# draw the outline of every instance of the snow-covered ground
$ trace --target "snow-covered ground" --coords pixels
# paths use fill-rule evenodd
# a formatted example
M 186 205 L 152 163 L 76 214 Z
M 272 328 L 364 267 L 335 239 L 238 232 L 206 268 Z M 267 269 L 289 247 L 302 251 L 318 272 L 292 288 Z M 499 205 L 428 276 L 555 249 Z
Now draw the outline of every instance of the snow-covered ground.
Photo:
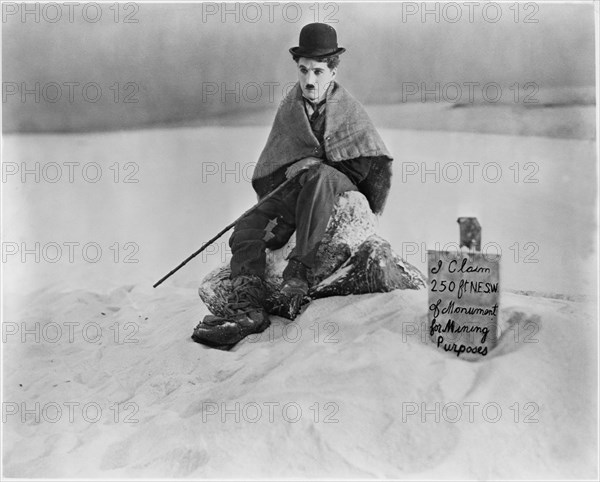
M 458 241 L 458 216 L 477 216 L 483 227 L 483 246 L 501 254 L 501 339 L 499 347 L 481 362 L 471 363 L 437 352 L 421 331 L 427 308 L 427 292 L 398 292 L 317 300 L 291 325 L 278 318 L 260 338 L 247 340 L 229 353 L 204 348 L 188 339 L 196 323 L 207 311 L 196 296 L 200 279 L 229 255 L 226 236 L 156 290 L 150 286 L 256 200 L 249 182 L 253 164 L 267 136 L 268 126 L 161 129 L 78 135 L 10 135 L 3 138 L 3 395 L 3 475 L 14 477 L 281 477 L 531 479 L 597 477 L 596 167 L 593 141 L 484 134 L 381 129 L 381 133 L 396 158 L 392 190 L 379 231 L 405 259 L 424 271 L 426 250 Z M 40 162 L 39 183 L 31 173 L 22 182 L 20 170 L 34 168 Z

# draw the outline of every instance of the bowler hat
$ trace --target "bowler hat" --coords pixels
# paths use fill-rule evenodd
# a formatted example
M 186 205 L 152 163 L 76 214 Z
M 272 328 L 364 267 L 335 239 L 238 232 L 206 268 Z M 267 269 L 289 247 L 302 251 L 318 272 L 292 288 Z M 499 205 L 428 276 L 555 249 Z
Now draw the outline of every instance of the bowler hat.
M 347 49 L 338 47 L 337 40 L 337 35 L 335 29 L 328 24 L 318 23 L 312 23 L 303 27 L 300 33 L 299 40 L 299 46 L 288 49 L 293 56 L 311 58 L 317 59 L 341 54 Z

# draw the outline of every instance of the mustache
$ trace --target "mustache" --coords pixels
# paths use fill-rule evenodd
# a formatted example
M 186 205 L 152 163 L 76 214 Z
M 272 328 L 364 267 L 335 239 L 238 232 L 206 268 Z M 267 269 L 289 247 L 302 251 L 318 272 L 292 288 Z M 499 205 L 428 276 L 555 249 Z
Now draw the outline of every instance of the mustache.
M 305 88 L 311 90 L 315 88 L 316 87 L 312 84 L 307 84 L 306 83 Z

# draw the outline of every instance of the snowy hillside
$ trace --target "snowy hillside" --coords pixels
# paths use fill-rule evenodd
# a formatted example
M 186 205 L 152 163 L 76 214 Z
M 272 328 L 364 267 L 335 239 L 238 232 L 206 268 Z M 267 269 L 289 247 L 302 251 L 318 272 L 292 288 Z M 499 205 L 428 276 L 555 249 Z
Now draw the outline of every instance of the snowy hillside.
M 232 353 L 207 349 L 189 340 L 192 325 L 205 311 L 190 298 L 191 290 L 169 287 L 157 292 L 137 286 L 101 294 L 74 289 L 71 293 L 39 292 L 35 298 L 37 308 L 25 307 L 16 315 L 31 325 L 82 320 L 102 327 L 99 338 L 91 329 L 85 342 L 82 323 L 74 328 L 72 344 L 65 332 L 59 343 L 21 343 L 21 334 L 9 337 L 5 349 L 5 400 L 20 404 L 4 426 L 5 475 L 17 477 L 242 477 L 330 477 L 459 478 L 485 480 L 516 478 L 594 477 L 596 453 L 595 373 L 597 328 L 592 307 L 571 302 L 504 294 L 501 318 L 507 328 L 495 353 L 480 363 L 471 363 L 437 352 L 420 332 L 426 301 L 426 292 L 397 292 L 316 301 L 290 326 L 279 319 L 259 337 L 245 340 Z M 31 410 L 40 403 L 38 424 L 31 412 L 22 422 L 22 402 Z M 62 417 L 56 420 L 56 404 L 62 409 Z M 70 420 L 67 403 L 72 402 L 73 410 Z
M 484 360 L 473 364 L 435 350 L 423 329 L 427 306 L 427 291 L 406 291 L 316 300 L 293 324 L 278 318 L 262 336 L 244 341 L 232 353 L 208 349 L 189 340 L 193 327 L 207 312 L 195 293 L 201 278 L 228 256 L 226 234 L 206 256 L 201 256 L 156 290 L 151 285 L 256 200 L 248 180 L 268 127 L 166 129 L 79 135 L 6 136 L 2 161 L 19 170 L 40 163 L 40 178 L 15 172 L 3 183 L 3 385 L 4 475 L 12 477 L 350 478 L 471 479 L 597 478 L 597 363 L 595 182 L 594 145 L 592 141 L 382 129 L 382 136 L 396 157 L 392 192 L 379 226 L 381 235 L 412 264 L 425 270 L 425 250 L 458 241 L 458 216 L 477 216 L 483 227 L 483 242 L 501 249 L 501 344 Z M 493 167 L 469 181 L 467 162 L 500 166 L 501 177 L 492 183 Z M 437 161 L 440 174 L 421 177 L 420 168 L 434 169 Z M 461 180 L 455 180 L 450 161 L 463 168 Z M 62 177 L 54 182 L 56 169 L 51 163 L 62 165 Z M 64 162 L 73 162 L 73 183 Z M 92 162 L 103 169 L 98 178 Z M 516 291 L 537 292 L 529 297 Z

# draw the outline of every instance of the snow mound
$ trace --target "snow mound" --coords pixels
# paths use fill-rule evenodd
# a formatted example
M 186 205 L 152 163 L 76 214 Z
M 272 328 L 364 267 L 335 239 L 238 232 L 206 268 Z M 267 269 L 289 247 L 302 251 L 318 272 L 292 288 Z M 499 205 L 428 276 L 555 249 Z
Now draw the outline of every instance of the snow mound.
M 206 348 L 189 340 L 192 323 L 208 312 L 198 303 L 190 304 L 194 291 L 170 286 L 158 291 L 128 285 L 107 293 L 40 291 L 11 318 L 27 320 L 29 330 L 38 324 L 42 334 L 38 343 L 30 334 L 23 343 L 22 332 L 6 337 L 5 360 L 11 367 L 4 380 L 5 402 L 32 409 L 39 402 L 41 416 L 6 415 L 4 475 L 14 477 L 107 477 L 279 478 L 283 477 L 390 478 L 462 478 L 469 479 L 594 477 L 596 466 L 596 388 L 588 381 L 596 379 L 594 308 L 582 303 L 503 293 L 500 345 L 488 356 L 475 364 L 438 351 L 428 341 L 426 324 L 427 291 L 413 290 L 315 300 L 294 323 L 277 317 L 266 332 L 243 340 L 231 353 Z M 65 334 L 55 344 L 46 341 L 43 328 L 56 321 L 75 323 L 71 341 Z M 92 403 L 101 407 L 101 418 L 92 424 L 93 410 L 84 418 L 81 407 Z M 91 322 L 101 328 L 101 336 L 89 341 L 82 336 Z M 53 403 L 63 408 L 63 416 L 53 424 Z M 67 403 L 79 403 L 68 420 Z

